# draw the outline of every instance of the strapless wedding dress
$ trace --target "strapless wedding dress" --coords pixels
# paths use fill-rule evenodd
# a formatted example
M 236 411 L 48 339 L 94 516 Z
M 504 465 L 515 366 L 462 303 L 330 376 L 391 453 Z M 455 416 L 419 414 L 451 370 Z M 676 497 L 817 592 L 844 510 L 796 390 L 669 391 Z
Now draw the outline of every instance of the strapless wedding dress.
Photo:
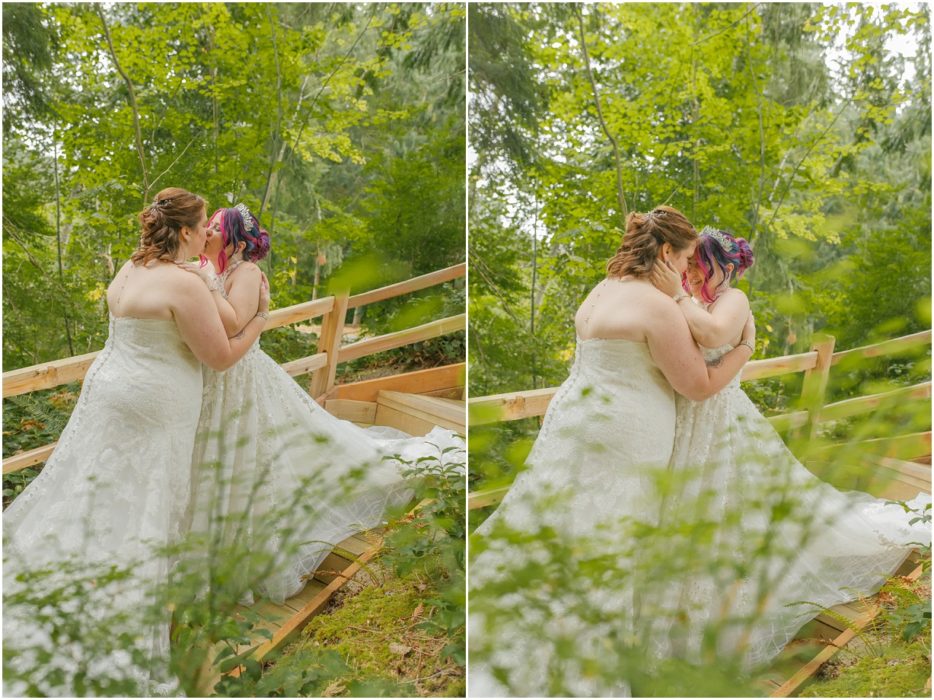
M 72 695 L 81 692 L 74 680 L 82 673 L 94 678 L 130 678 L 138 681 L 139 693 L 169 692 L 168 678 L 169 614 L 150 609 L 168 575 L 170 560 L 156 550 L 178 540 L 189 491 L 190 462 L 201 399 L 201 365 L 181 339 L 174 321 L 111 316 L 107 343 L 87 372 L 79 399 L 54 452 L 39 475 L 4 512 L 4 584 L 3 633 L 5 661 L 17 669 L 41 669 L 30 674 L 38 684 L 29 693 Z M 53 590 L 76 585 L 79 575 L 75 566 L 95 582 L 85 587 L 85 600 L 64 601 L 55 609 Z M 106 650 L 93 641 L 95 633 L 113 641 L 123 634 L 122 649 Z M 5 695 L 18 695 L 28 690 L 6 677 Z M 126 576 L 106 583 L 109 567 L 124 571 Z M 111 620 L 111 628 L 94 629 L 96 621 Z M 50 574 L 34 580 L 31 575 L 45 568 Z
M 764 664 L 778 654 L 801 626 L 820 611 L 814 605 L 828 607 L 874 593 L 896 569 L 915 543 L 930 542 L 930 525 L 908 523 L 914 516 L 901 507 L 856 491 L 840 491 L 817 478 L 793 456 L 777 433 L 741 389 L 738 375 L 725 389 L 702 403 L 677 396 L 677 427 L 671 467 L 674 478 L 683 478 L 666 507 L 667 526 L 676 530 L 679 523 L 710 522 L 716 535 L 695 545 L 694 560 L 673 585 L 668 599 L 677 605 L 667 623 L 661 619 L 657 641 L 659 654 L 676 654 L 695 661 L 701 658 L 704 631 L 719 630 L 718 653 L 739 656 L 748 667 Z M 734 346 L 703 350 L 708 363 L 715 361 Z M 922 494 L 909 503 L 916 508 L 930 502 L 930 495 Z
M 191 461 L 193 491 L 188 516 L 191 531 L 244 562 L 227 583 L 242 591 L 245 604 L 257 593 L 279 604 L 302 590 L 308 575 L 316 570 L 333 546 L 351 535 L 380 525 L 389 508 L 405 504 L 413 494 L 401 471 L 423 458 L 462 470 L 464 463 L 464 441 L 452 431 L 436 428 L 425 437 L 412 437 L 390 428 L 364 429 L 330 414 L 309 396 L 259 345 L 258 341 L 235 366 L 224 372 L 204 369 L 204 392 L 195 447 Z
M 469 640 L 470 646 L 469 691 L 472 696 L 544 696 L 566 691 L 583 697 L 628 693 L 626 685 L 607 687 L 592 679 L 585 666 L 602 655 L 601 646 L 610 635 L 618 639 L 634 631 L 632 586 L 591 585 L 600 579 L 599 569 L 628 568 L 638 557 L 638 543 L 631 528 L 657 524 L 660 505 L 657 477 L 667 469 L 675 437 L 675 397 L 673 389 L 655 364 L 646 343 L 621 339 L 579 339 L 571 373 L 552 399 L 526 465 L 495 512 L 477 530 L 471 539 Z M 571 661 L 561 644 L 574 647 Z M 555 674 L 561 675 L 557 686 L 552 683 Z

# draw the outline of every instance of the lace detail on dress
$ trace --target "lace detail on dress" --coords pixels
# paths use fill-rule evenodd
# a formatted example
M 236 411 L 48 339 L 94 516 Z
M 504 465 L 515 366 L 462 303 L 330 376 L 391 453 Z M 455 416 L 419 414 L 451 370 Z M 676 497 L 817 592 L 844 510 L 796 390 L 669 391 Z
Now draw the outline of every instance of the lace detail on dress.
M 41 473 L 4 512 L 4 592 L 6 598 L 25 593 L 18 576 L 52 568 L 46 586 L 69 585 L 75 566 L 129 568 L 129 578 L 117 584 L 121 594 L 109 597 L 97 608 L 103 616 L 125 615 L 114 635 L 124 631 L 137 641 L 152 662 L 139 669 L 127 659 L 79 643 L 59 649 L 28 606 L 4 606 L 4 642 L 11 650 L 47 647 L 52 655 L 47 667 L 63 669 L 66 683 L 56 691 L 69 693 L 69 679 L 81 662 L 127 676 L 161 681 L 167 671 L 168 617 L 155 624 L 141 618 L 168 576 L 169 560 L 153 554 L 155 548 L 172 543 L 179 534 L 178 526 L 187 501 L 189 473 L 188 469 L 201 393 L 201 366 L 181 339 L 173 320 L 111 317 L 109 339 L 87 373 L 80 396 L 59 443 Z M 26 653 L 16 663 L 29 663 Z
M 660 629 L 655 643 L 660 655 L 675 653 L 699 660 L 704 628 L 730 618 L 734 629 L 721 635 L 719 652 L 727 654 L 739 651 L 748 667 L 765 664 L 781 651 L 802 625 L 816 614 L 813 606 L 799 604 L 806 601 L 829 607 L 876 591 L 907 554 L 912 541 L 929 541 L 930 533 L 907 524 L 910 517 L 901 508 L 858 492 L 841 492 L 816 477 L 798 461 L 739 386 L 739 375 L 722 392 L 701 403 L 677 396 L 676 440 L 670 469 L 680 488 L 670 501 L 665 515 L 672 524 L 701 517 L 720 524 L 712 542 L 696 551 L 696 570 L 668 598 L 680 603 L 678 623 Z M 733 347 L 703 350 L 706 358 L 713 361 Z M 716 566 L 718 548 L 730 555 Z M 747 573 L 739 577 L 724 574 L 730 568 Z M 766 604 L 762 582 L 768 580 Z M 719 576 L 708 573 L 719 565 Z
M 558 586 L 548 586 L 548 594 L 532 591 L 521 580 L 523 569 L 553 566 L 554 547 L 567 546 L 570 550 L 562 555 L 562 578 L 572 585 L 578 575 L 589 577 L 593 561 L 603 558 L 622 559 L 629 545 L 613 539 L 621 518 L 634 522 L 656 523 L 660 507 L 654 486 L 656 476 L 666 469 L 674 439 L 674 392 L 654 363 L 645 343 L 620 339 L 579 339 L 569 376 L 554 395 L 524 470 L 515 480 L 499 507 L 475 532 L 478 553 L 470 561 L 470 688 L 473 695 L 548 695 L 547 668 L 561 663 L 560 640 L 572 638 L 579 649 L 597 649 L 605 635 L 630 629 L 625 613 L 633 605 L 630 596 L 607 595 L 599 588 L 582 593 L 583 601 Z M 580 695 L 620 694 L 626 689 L 596 686 L 583 667 L 566 668 L 565 687 Z M 593 615 L 605 620 L 598 625 L 586 622 Z M 502 685 L 495 673 L 505 673 L 508 685 Z M 501 622 L 508 610 L 509 624 Z M 585 612 L 573 607 L 584 604 Z
M 347 421 L 337 419 L 316 402 L 256 343 L 234 367 L 221 373 L 204 368 L 205 388 L 194 451 L 191 459 L 194 490 L 187 518 L 194 532 L 219 536 L 226 546 L 247 548 L 251 557 L 270 563 L 264 573 L 243 572 L 243 587 L 258 579 L 255 591 L 279 603 L 303 589 L 308 574 L 316 569 L 334 545 L 352 534 L 380 525 L 388 508 L 406 503 L 412 493 L 391 455 L 398 453 L 410 461 L 426 455 L 438 456 L 442 463 L 463 463 L 463 441 L 452 432 L 437 428 L 424 438 L 387 439 L 378 437 Z M 442 455 L 445 446 L 456 449 Z

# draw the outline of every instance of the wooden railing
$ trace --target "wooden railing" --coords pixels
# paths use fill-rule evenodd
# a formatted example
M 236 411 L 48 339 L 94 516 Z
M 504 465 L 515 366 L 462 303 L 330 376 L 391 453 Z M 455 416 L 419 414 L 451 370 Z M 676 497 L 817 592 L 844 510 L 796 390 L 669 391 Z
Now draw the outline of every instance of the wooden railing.
M 326 297 L 272 311 L 263 331 L 322 317 L 322 327 L 315 354 L 284 363 L 282 367 L 291 377 L 311 374 L 309 393 L 317 399 L 334 387 L 337 367 L 340 363 L 466 329 L 466 314 L 460 314 L 440 319 L 414 327 L 362 340 L 342 346 L 345 318 L 349 310 L 442 284 L 466 275 L 466 264 L 462 263 L 395 284 L 351 296 L 347 294 Z M 81 380 L 100 351 L 9 371 L 3 374 L 3 398 L 19 395 Z M 8 474 L 45 461 L 53 452 L 56 442 L 3 459 L 3 473 Z
M 802 390 L 803 409 L 769 417 L 776 430 L 791 430 L 796 437 L 811 435 L 819 423 L 846 418 L 872 411 L 881 405 L 897 400 L 923 400 L 931 397 L 931 381 L 886 392 L 853 398 L 828 404 L 824 403 L 831 367 L 849 359 L 879 357 L 899 354 L 931 343 L 932 331 L 928 330 L 866 346 L 834 353 L 835 338 L 827 336 L 816 341 L 809 352 L 799 354 L 752 361 L 746 364 L 741 374 L 741 381 L 751 381 L 804 371 Z M 543 416 L 558 387 L 506 393 L 473 398 L 468 401 L 468 419 L 470 427 Z M 873 440 L 873 450 L 891 457 L 910 459 L 931 454 L 931 430 Z M 474 492 L 468 495 L 468 509 L 482 508 L 499 502 L 508 490 L 508 485 Z

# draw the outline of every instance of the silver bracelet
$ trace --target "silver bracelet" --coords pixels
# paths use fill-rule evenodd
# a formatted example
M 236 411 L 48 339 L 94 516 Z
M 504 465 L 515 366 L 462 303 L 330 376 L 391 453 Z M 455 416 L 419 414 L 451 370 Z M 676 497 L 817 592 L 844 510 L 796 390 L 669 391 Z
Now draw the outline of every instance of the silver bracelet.
M 255 314 L 254 318 L 257 317 L 261 317 L 265 321 L 269 319 L 271 314 L 267 311 L 259 311 Z
M 673 298 L 676 303 L 680 303 L 680 301 L 686 298 L 689 298 L 690 295 L 683 291 L 681 291 L 677 294 Z
M 740 343 L 735 347 L 739 347 L 739 345 L 744 345 L 750 349 L 752 355 L 753 353 L 754 355 L 755 349 L 754 345 L 749 341 L 744 339 L 740 341 Z

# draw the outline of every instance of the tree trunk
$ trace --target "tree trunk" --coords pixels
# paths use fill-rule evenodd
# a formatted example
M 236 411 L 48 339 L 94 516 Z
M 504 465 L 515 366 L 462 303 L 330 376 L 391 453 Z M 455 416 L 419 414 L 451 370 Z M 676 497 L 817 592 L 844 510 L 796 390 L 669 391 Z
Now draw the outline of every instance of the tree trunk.
M 53 168 L 56 200 L 55 205 L 56 236 L 57 250 L 57 261 L 59 281 L 62 295 L 66 294 L 63 270 L 62 241 L 61 234 L 61 216 L 60 207 L 61 199 L 59 173 L 58 165 L 57 140 L 53 140 Z M 75 355 L 70 327 L 70 320 L 66 302 L 62 307 L 63 322 L 70 356 Z
M 118 72 L 126 84 L 128 91 L 128 101 L 132 111 L 135 133 L 135 144 L 140 161 L 143 181 L 143 192 L 142 201 L 144 206 L 148 203 L 150 186 L 141 133 L 140 120 L 134 87 L 132 82 L 117 59 L 109 29 L 101 5 L 97 5 L 95 9 L 101 21 L 111 57 Z
M 621 214 L 623 229 L 629 212 L 622 181 L 622 172 L 621 159 L 617 139 L 610 133 L 604 117 L 601 105 L 599 91 L 592 71 L 590 59 L 586 41 L 583 13 L 581 5 L 574 5 L 578 20 L 580 40 L 587 74 L 592 89 L 598 120 L 602 130 L 611 144 L 613 152 L 616 172 L 616 185 L 617 203 Z

